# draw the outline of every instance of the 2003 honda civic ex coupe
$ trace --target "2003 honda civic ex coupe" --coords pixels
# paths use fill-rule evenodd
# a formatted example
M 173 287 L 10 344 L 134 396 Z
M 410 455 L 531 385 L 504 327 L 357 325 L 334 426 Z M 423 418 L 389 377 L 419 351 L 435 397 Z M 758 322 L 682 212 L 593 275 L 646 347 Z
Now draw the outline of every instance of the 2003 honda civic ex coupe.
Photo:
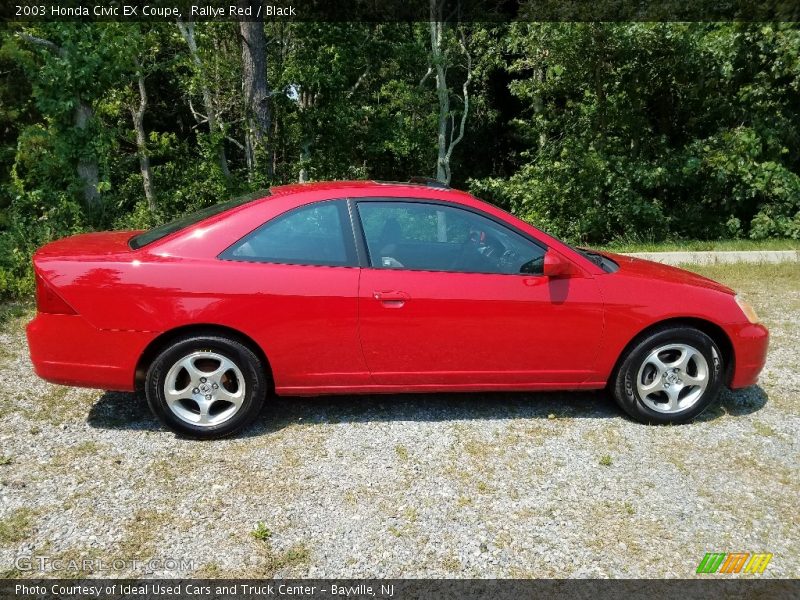
M 38 311 L 26 330 L 36 374 L 51 382 L 113 390 L 144 390 L 152 411 L 172 430 L 202 439 L 229 435 L 255 418 L 269 394 L 299 395 L 449 391 L 609 389 L 622 409 L 634 419 L 648 423 L 681 423 L 698 416 L 715 398 L 724 384 L 736 389 L 754 384 L 766 358 L 768 335 L 752 308 L 727 287 L 686 271 L 638 259 L 573 248 L 507 213 L 468 194 L 433 184 L 359 181 L 287 185 L 257 197 L 222 203 L 146 232 L 89 233 L 54 241 L 34 254 Z

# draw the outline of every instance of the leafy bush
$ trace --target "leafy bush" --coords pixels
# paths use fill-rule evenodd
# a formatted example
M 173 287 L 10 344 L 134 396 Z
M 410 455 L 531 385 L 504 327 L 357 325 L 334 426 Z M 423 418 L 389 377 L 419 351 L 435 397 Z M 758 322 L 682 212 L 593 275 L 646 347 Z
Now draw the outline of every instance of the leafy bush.
M 16 298 L 32 296 L 34 289 L 34 283 L 31 259 L 33 252 L 42 245 L 54 239 L 81 232 L 85 228 L 82 207 L 65 194 L 54 196 L 47 196 L 40 191 L 19 194 L 12 198 L 8 212 L 7 228 L 0 232 L 0 296 Z

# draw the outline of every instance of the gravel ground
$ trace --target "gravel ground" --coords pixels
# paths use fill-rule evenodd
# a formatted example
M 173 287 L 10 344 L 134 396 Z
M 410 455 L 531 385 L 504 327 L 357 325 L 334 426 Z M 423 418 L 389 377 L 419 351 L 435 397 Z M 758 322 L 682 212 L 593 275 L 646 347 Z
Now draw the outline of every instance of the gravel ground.
M 194 563 L 134 565 L 98 574 L 103 576 L 492 577 L 691 577 L 706 551 L 772 552 L 775 556 L 762 577 L 799 577 L 800 563 L 798 396 L 800 389 L 800 265 L 698 267 L 694 268 L 743 290 L 760 311 L 773 336 L 770 357 L 759 387 L 724 393 L 721 402 L 692 425 L 648 428 L 625 419 L 604 393 L 574 393 L 387 396 L 276 400 L 256 424 L 235 439 L 203 443 L 181 439 L 159 427 L 144 402 L 131 395 L 53 386 L 37 379 L 31 369 L 22 330 L 29 314 L 7 320 L 0 335 L 0 485 L 0 570 L 7 577 L 40 575 L 14 570 L 16 557 L 33 555 L 70 560 L 175 559 Z

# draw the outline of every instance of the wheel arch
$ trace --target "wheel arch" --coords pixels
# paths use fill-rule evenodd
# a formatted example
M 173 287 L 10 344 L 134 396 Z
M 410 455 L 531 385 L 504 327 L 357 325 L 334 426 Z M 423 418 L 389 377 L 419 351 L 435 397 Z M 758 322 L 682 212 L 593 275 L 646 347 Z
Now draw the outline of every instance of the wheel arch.
M 723 380 L 725 385 L 729 385 L 734 371 L 735 354 L 732 342 L 730 338 L 723 328 L 709 320 L 695 317 L 675 317 L 652 323 L 637 333 L 628 343 L 619 354 L 610 375 L 609 384 L 613 383 L 616 379 L 619 368 L 627 355 L 636 344 L 656 330 L 668 327 L 687 326 L 698 330 L 709 336 L 715 343 L 722 354 L 724 371 Z
M 149 343 L 138 359 L 134 375 L 134 386 L 137 391 L 142 391 L 147 370 L 152 362 L 159 353 L 177 339 L 191 335 L 212 335 L 228 337 L 241 343 L 254 352 L 262 364 L 267 376 L 269 392 L 274 392 L 274 379 L 270 363 L 262 347 L 249 336 L 240 331 L 233 328 L 217 324 L 207 323 L 209 324 L 193 324 L 177 327 L 162 333 Z

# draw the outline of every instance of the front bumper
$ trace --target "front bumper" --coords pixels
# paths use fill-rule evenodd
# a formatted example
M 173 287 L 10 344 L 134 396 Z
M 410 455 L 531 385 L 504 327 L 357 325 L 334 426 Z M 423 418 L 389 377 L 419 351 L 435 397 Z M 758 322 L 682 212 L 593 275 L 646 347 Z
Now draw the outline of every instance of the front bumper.
M 34 369 L 38 376 L 50 382 L 65 385 L 123 391 L 133 391 L 136 365 L 145 348 L 158 335 L 153 332 L 147 332 L 97 329 L 79 315 L 37 313 L 36 317 L 29 323 L 26 330 L 30 354 Z
M 758 381 L 758 377 L 766 362 L 769 334 L 767 328 L 760 324 L 747 324 L 739 327 L 732 332 L 731 339 L 733 344 L 734 356 L 733 374 L 729 386 L 732 390 L 753 385 Z

